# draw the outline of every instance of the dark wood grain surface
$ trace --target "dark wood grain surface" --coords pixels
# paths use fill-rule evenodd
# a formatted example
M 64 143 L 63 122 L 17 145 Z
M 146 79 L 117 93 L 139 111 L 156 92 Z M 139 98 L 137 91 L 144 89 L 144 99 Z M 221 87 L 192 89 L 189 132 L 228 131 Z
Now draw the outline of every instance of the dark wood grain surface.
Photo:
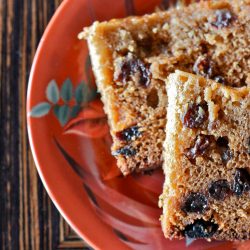
M 26 95 L 28 79 L 31 66 L 35 51 L 46 26 L 56 9 L 63 0 L 0 0 L 0 117 L 0 226 L 0 250 L 18 250 L 43 249 L 48 250 L 53 249 L 88 249 L 87 244 L 76 235 L 62 218 L 52 203 L 45 190 L 38 176 L 33 160 L 28 142 L 26 126 Z

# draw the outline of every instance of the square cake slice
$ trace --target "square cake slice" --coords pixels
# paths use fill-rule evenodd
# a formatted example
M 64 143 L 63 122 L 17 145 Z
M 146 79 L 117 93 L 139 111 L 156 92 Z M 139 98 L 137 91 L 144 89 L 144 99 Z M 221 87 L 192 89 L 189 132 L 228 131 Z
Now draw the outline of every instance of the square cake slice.
M 107 114 L 113 139 L 112 153 L 117 158 L 118 166 L 125 175 L 135 171 L 136 172 L 149 170 L 162 165 L 162 145 L 165 137 L 166 109 L 167 100 L 164 81 L 170 73 L 178 69 L 199 74 L 230 86 L 242 86 L 250 82 L 249 72 L 250 58 L 250 0 L 220 0 L 218 1 L 204 1 L 189 6 L 156 13 L 139 17 L 130 17 L 123 19 L 116 19 L 106 22 L 96 22 L 90 27 L 86 29 L 79 35 L 87 40 L 96 81 L 104 103 L 104 107 Z
M 234 88 L 228 87 L 202 77 L 180 71 L 177 71 L 169 76 L 168 83 L 168 98 L 169 104 L 167 110 L 166 139 L 164 145 L 164 165 L 165 181 L 163 193 L 160 199 L 160 203 L 163 207 L 163 214 L 161 220 L 165 236 L 169 238 L 181 237 L 198 238 L 212 238 L 222 240 L 241 240 L 250 238 L 250 100 L 249 87 Z

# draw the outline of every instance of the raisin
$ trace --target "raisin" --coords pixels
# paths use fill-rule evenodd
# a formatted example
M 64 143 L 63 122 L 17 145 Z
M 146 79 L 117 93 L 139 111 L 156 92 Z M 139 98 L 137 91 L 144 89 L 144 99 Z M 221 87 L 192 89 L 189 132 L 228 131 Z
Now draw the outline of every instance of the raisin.
M 147 87 L 149 86 L 151 79 L 151 75 L 150 71 L 146 66 L 141 60 L 137 59 L 136 62 L 133 67 L 133 71 L 135 76 L 135 80 L 141 85 Z
M 186 127 L 191 128 L 198 128 L 202 127 L 203 123 L 207 120 L 208 116 L 208 108 L 206 103 L 203 103 L 199 104 L 190 104 L 183 118 L 183 123 Z
M 216 10 L 215 14 L 216 16 L 215 22 L 212 23 L 212 25 L 218 28 L 222 28 L 227 27 L 230 25 L 233 20 L 234 19 L 232 14 L 230 10 L 226 9 L 219 9 L 221 10 Z
M 203 40 L 200 44 L 201 51 L 204 55 L 205 54 L 207 53 L 209 49 L 208 48 L 208 43 L 204 41 Z
M 208 150 L 210 145 L 213 140 L 213 136 L 206 135 L 202 135 L 202 134 L 196 137 L 194 146 L 186 150 L 185 154 L 191 162 L 192 161 L 196 158 L 196 157 L 200 155 L 204 155 L 207 151 Z
M 141 134 L 140 130 L 139 132 L 139 128 L 138 126 L 134 126 L 129 128 L 128 128 L 122 131 L 116 133 L 116 137 L 122 141 L 130 141 L 140 136 Z
M 211 59 L 211 58 L 206 55 L 202 55 L 200 56 L 199 56 L 194 64 L 193 68 L 193 72 L 199 75 L 203 76 L 207 78 L 212 78 L 214 76 L 216 68 L 214 63 Z
M 139 84 L 146 87 L 149 86 L 151 79 L 151 75 L 150 71 L 146 65 L 139 59 L 131 58 L 129 59 L 124 61 L 121 66 L 119 74 L 114 79 L 122 82 L 125 83 L 130 80 L 132 79 L 133 80 Z
M 204 194 L 198 193 L 191 193 L 186 199 L 182 208 L 183 211 L 187 213 L 204 213 L 208 208 L 208 201 Z
M 148 37 L 144 38 L 140 40 L 137 41 L 139 49 L 140 47 L 144 53 L 148 55 L 148 54 L 152 53 L 152 45 L 154 41 L 153 41 L 152 37 Z
M 225 78 L 219 75 L 217 76 L 215 76 L 214 79 L 216 82 L 223 84 L 225 84 Z
M 246 169 L 236 169 L 236 171 L 234 177 L 233 184 L 232 188 L 235 195 L 236 194 L 238 196 L 242 195 L 245 192 L 250 191 L 250 175 Z
M 218 225 L 210 221 L 205 221 L 201 219 L 198 219 L 192 224 L 186 226 L 184 232 L 185 236 L 189 238 L 195 238 L 193 239 L 200 238 L 208 238 L 214 235 L 218 228 Z
M 219 181 L 212 182 L 209 187 L 208 190 L 209 193 L 211 197 L 217 200 L 224 200 L 228 195 L 230 192 L 230 186 L 227 180 L 217 180 Z
M 119 73 L 115 78 L 115 80 L 117 80 L 121 82 L 126 83 L 128 80 L 129 82 L 131 71 L 131 63 L 132 59 L 128 61 L 125 60 L 122 64 L 119 72 Z
M 229 160 L 233 158 L 233 153 L 230 149 L 228 144 L 229 144 L 227 137 L 219 137 L 216 142 L 218 149 L 219 152 L 221 156 L 222 162 L 226 164 Z
M 113 153 L 114 156 L 121 155 L 129 157 L 134 156 L 136 154 L 136 150 L 132 147 L 130 146 L 126 146 L 124 147 L 119 149 L 114 152 Z
M 229 144 L 227 137 L 219 137 L 216 142 L 217 146 L 222 147 L 228 147 L 228 142 Z
M 221 158 L 224 164 L 225 163 L 226 163 L 233 158 L 233 152 L 228 148 L 224 150 L 221 154 Z

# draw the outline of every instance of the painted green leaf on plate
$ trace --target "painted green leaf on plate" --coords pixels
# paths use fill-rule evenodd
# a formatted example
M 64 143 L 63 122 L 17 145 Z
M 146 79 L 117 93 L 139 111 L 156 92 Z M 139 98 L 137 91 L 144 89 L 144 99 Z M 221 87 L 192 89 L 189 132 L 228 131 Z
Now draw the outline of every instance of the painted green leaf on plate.
M 59 121 L 59 112 L 60 106 L 59 105 L 56 105 L 53 107 L 53 111 L 55 115 L 58 119 Z
M 49 113 L 50 109 L 51 109 L 51 105 L 47 102 L 42 102 L 38 104 L 39 105 L 34 106 L 30 112 L 30 116 L 33 117 L 41 117 Z
M 68 121 L 70 117 L 70 107 L 67 105 L 62 105 L 64 106 L 60 106 L 58 112 L 58 118 L 61 125 L 64 126 Z
M 52 80 L 48 85 L 46 91 L 46 96 L 48 100 L 54 104 L 56 104 L 59 100 L 60 96 L 59 91 L 59 89 L 55 80 Z
M 77 86 L 77 87 L 75 91 L 75 98 L 77 103 L 86 103 L 91 101 L 95 99 L 96 97 L 96 89 L 88 85 L 83 81 Z
M 84 91 L 83 93 L 84 89 L 84 85 L 86 85 L 82 82 L 76 87 L 75 92 L 75 97 L 76 101 L 78 104 L 83 102 L 84 98 Z
M 81 106 L 80 105 L 76 105 L 74 106 L 73 107 L 71 113 L 70 118 L 75 118 L 79 113 L 81 109 Z
M 62 86 L 61 91 L 61 95 L 62 99 L 66 102 L 70 101 L 72 97 L 73 88 L 71 80 L 69 78 L 65 80 Z

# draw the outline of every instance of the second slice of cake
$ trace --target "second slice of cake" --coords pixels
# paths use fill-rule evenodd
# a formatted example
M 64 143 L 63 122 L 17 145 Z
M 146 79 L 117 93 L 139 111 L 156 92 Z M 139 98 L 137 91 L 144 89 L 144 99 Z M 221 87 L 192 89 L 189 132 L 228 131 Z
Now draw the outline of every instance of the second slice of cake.
M 214 81 L 180 71 L 170 75 L 167 83 L 169 102 L 167 113 L 166 139 L 164 145 L 164 162 L 165 181 L 163 193 L 160 199 L 160 203 L 163 207 L 163 215 L 161 219 L 163 230 L 166 237 L 211 238 L 225 240 L 241 240 L 250 238 L 250 100 L 249 87 L 235 88 L 226 87 Z

